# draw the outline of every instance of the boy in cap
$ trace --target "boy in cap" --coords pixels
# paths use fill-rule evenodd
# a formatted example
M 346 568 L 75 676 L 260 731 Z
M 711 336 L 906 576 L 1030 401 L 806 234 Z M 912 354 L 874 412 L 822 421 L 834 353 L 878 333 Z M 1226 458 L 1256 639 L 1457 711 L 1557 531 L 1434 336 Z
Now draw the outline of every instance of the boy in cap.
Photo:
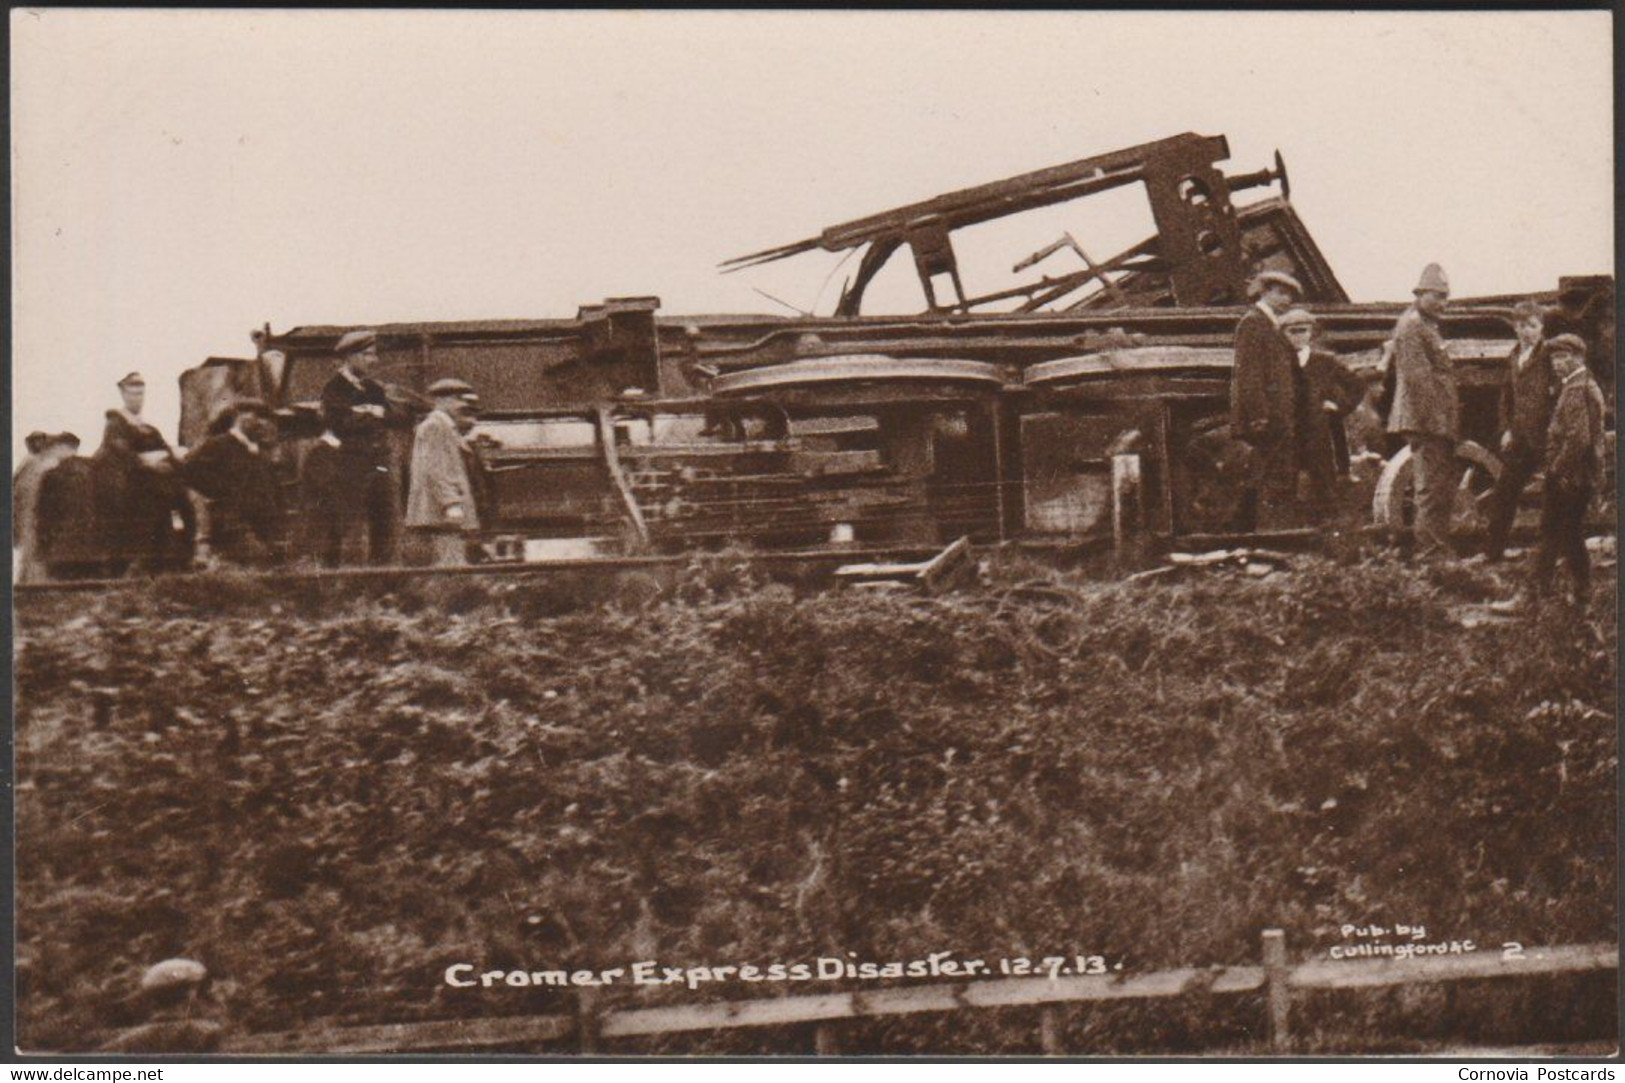
M 1297 483 L 1297 422 L 1300 376 L 1293 349 L 1279 329 L 1279 318 L 1302 294 L 1302 287 L 1292 276 L 1278 271 L 1264 271 L 1253 280 L 1251 291 L 1257 300 L 1237 324 L 1230 395 L 1232 436 L 1251 447 L 1253 464 L 1248 496 L 1248 528 L 1277 529 L 1294 525 L 1293 505 Z
M 399 514 L 397 485 L 391 474 L 386 420 L 389 415 L 389 401 L 383 386 L 370 375 L 378 360 L 376 333 L 368 328 L 345 333 L 334 346 L 342 364 L 321 391 L 322 420 L 336 442 L 337 469 L 332 480 L 340 486 L 339 492 L 307 494 L 307 502 L 319 509 L 318 535 L 347 535 L 358 518 L 366 527 L 370 563 L 387 564 L 393 559 Z
M 1577 335 L 1567 334 L 1551 339 L 1547 349 L 1560 384 L 1546 436 L 1544 452 L 1545 483 L 1540 518 L 1541 539 L 1534 560 L 1530 586 L 1530 600 L 1538 604 L 1549 590 L 1559 557 L 1567 563 L 1573 580 L 1576 608 L 1583 612 L 1589 598 L 1590 570 L 1584 535 L 1584 516 L 1606 466 L 1605 405 L 1602 393 L 1585 364 L 1586 344 Z
M 1365 394 L 1365 384 L 1330 351 L 1316 347 L 1317 319 L 1305 309 L 1295 307 L 1281 316 L 1280 327 L 1292 346 L 1301 375 L 1298 426 L 1300 467 L 1307 476 L 1309 507 L 1316 519 L 1325 519 L 1335 505 L 1337 481 L 1347 475 L 1348 455 L 1344 419 L 1359 403 Z
M 442 379 L 428 389 L 435 408 L 416 426 L 413 444 L 406 521 L 413 550 L 413 562 L 444 566 L 466 564 L 466 533 L 479 529 L 478 514 L 464 456 L 464 444 L 455 415 L 466 406 L 464 396 L 473 390 L 462 380 Z
M 1526 300 L 1515 307 L 1513 319 L 1518 341 L 1507 360 L 1508 367 L 1500 398 L 1502 470 L 1488 501 L 1488 536 L 1484 555 L 1487 562 L 1498 562 L 1503 556 L 1521 495 L 1542 464 L 1547 430 L 1557 389 L 1557 379 L 1544 340 L 1544 315 L 1539 305 Z
M 1440 330 L 1440 322 L 1449 294 L 1448 280 L 1439 264 L 1428 264 L 1413 292 L 1416 302 L 1398 319 L 1392 339 L 1392 367 L 1395 380 L 1393 402 L 1387 425 L 1388 431 L 1405 437 L 1413 459 L 1416 512 L 1414 534 L 1418 556 L 1450 556 L 1449 536 L 1455 489 L 1460 476 L 1454 453 L 1459 431 L 1459 409 L 1453 365 Z

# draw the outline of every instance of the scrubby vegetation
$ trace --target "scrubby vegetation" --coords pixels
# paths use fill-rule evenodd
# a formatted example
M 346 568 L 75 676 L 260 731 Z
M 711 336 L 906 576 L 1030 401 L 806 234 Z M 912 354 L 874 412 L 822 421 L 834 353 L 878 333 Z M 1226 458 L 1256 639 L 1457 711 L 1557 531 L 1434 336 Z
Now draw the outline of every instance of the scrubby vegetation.
M 572 608 L 540 585 L 397 585 L 367 597 L 304 597 L 243 582 L 170 584 L 98 598 L 36 599 L 20 614 L 17 644 L 19 1030 L 24 1048 L 83 1049 L 92 1032 L 135 1021 L 130 994 L 144 965 L 174 954 L 202 959 L 216 977 L 214 1005 L 232 1030 L 569 1010 L 574 994 L 559 989 L 450 989 L 441 974 L 456 961 L 488 968 L 619 967 L 644 958 L 680 966 L 798 961 L 852 952 L 867 960 L 1097 953 L 1136 969 L 1257 962 L 1261 928 L 1284 927 L 1295 955 L 1323 957 L 1344 922 L 1426 924 L 1430 940 L 1470 939 L 1487 946 L 1611 941 L 1615 936 L 1615 619 L 1612 572 L 1597 585 L 1591 615 L 1462 627 L 1452 607 L 1505 592 L 1488 571 L 1310 560 L 1262 581 L 1222 571 L 1128 585 L 1001 568 L 981 588 L 941 597 L 808 595 L 714 566 L 639 604 Z M 1386 1048 L 1454 1036 L 1506 1041 L 1612 1034 L 1612 979 L 1466 989 L 1448 1008 L 1439 990 L 1320 997 L 1302 1017 L 1325 1049 Z M 1079 1052 L 1244 1048 L 1263 1033 L 1257 1000 L 1193 995 L 1180 1001 L 1066 1011 L 1064 1040 Z M 875 1052 L 1031 1052 L 1034 1015 L 1013 1010 L 862 1023 L 845 1046 Z M 746 1031 L 648 1042 L 625 1049 L 806 1052 L 806 1034 Z M 610 1004 L 830 991 L 832 983 L 769 987 L 731 983 L 702 991 L 605 989 Z

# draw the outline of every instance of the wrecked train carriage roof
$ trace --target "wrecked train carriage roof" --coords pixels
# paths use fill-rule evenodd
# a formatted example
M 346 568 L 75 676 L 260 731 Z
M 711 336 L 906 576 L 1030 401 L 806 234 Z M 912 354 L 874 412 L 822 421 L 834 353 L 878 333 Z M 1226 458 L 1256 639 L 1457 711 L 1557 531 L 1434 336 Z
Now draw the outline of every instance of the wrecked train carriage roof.
M 919 329 L 937 332 L 961 330 L 989 333 L 1072 324 L 1089 327 L 1156 325 L 1174 330 L 1205 325 L 1232 328 L 1248 306 L 1230 305 L 1180 308 L 1151 307 L 1097 311 L 1044 311 L 1024 313 L 921 313 L 849 316 L 789 316 L 761 313 L 718 313 L 657 315 L 656 322 L 664 331 L 694 327 L 701 331 L 727 331 L 754 328 L 797 333 L 816 333 L 825 329 Z M 584 322 L 578 318 L 516 318 L 499 320 L 433 321 L 376 324 L 302 325 L 267 337 L 267 346 L 327 347 L 348 331 L 369 326 L 382 338 L 459 337 L 501 337 L 534 334 L 575 334 Z M 1313 304 L 1306 306 L 1334 326 L 1374 325 L 1394 321 L 1411 304 L 1407 301 Z M 1454 301 L 1444 320 L 1451 330 L 1465 323 L 1510 319 L 1512 303 L 1524 295 L 1513 297 Z M 1537 300 L 1549 295 L 1529 294 Z
M 363 327 L 373 329 L 381 340 L 401 340 L 465 338 L 565 337 L 579 334 L 585 321 L 582 317 L 568 318 L 523 318 L 350 324 L 346 325 L 302 325 L 268 336 L 265 341 L 267 348 L 327 349 L 348 331 Z M 799 325 L 805 322 L 804 318 L 757 313 L 711 314 L 657 317 L 657 323 L 664 328 L 694 326 L 700 329 L 741 325 Z

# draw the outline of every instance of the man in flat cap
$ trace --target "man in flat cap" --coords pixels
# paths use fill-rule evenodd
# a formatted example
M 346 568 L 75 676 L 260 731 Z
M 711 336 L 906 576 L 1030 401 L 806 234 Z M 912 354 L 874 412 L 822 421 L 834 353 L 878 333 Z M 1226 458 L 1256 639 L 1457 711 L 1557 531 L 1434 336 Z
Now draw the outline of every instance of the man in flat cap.
M 1518 339 L 1507 360 L 1500 401 L 1502 471 L 1489 498 L 1485 559 L 1491 563 L 1502 559 L 1522 494 L 1542 465 L 1546 435 L 1558 382 L 1544 337 L 1544 312 L 1536 302 L 1522 301 L 1514 308 L 1514 326 Z
M 1297 481 L 1297 417 L 1301 378 L 1293 349 L 1279 328 L 1279 318 L 1302 294 L 1302 287 L 1292 276 L 1280 271 L 1264 271 L 1253 280 L 1250 291 L 1257 300 L 1237 324 L 1230 395 L 1232 436 L 1250 446 L 1252 465 L 1248 496 L 1247 529 L 1279 529 L 1295 525 L 1294 500 Z
M 339 489 L 332 493 L 307 494 L 307 501 L 325 520 L 316 524 L 318 536 L 347 536 L 353 527 L 365 525 L 369 563 L 386 565 L 394 559 L 400 498 L 391 469 L 386 419 L 390 416 L 389 399 L 382 385 L 370 375 L 378 360 L 376 332 L 363 329 L 345 333 L 334 346 L 342 364 L 325 385 L 321 397 L 321 413 L 327 431 L 336 443 L 336 469 L 331 480 Z
M 1389 432 L 1403 436 L 1412 454 L 1416 513 L 1413 533 L 1418 557 L 1450 556 L 1449 534 L 1455 493 L 1460 473 L 1454 454 L 1459 432 L 1459 406 L 1453 365 L 1439 325 L 1450 293 L 1443 268 L 1432 262 L 1424 270 L 1414 292 L 1415 302 L 1400 318 L 1393 333 L 1391 362 L 1394 376 L 1394 396 L 1387 427 Z
M 1348 474 L 1348 453 L 1344 419 L 1362 401 L 1366 385 L 1330 351 L 1316 345 L 1318 326 L 1315 316 L 1306 309 L 1293 308 L 1280 317 L 1280 326 L 1293 348 L 1301 378 L 1297 428 L 1299 469 L 1307 477 L 1307 509 L 1316 520 L 1323 521 L 1334 511 L 1338 482 Z
M 239 400 L 231 409 L 229 426 L 224 432 L 208 437 L 187 457 L 181 468 L 183 479 L 202 499 L 198 554 L 203 560 L 215 555 L 233 564 L 258 567 L 279 564 L 286 558 L 285 515 L 282 488 L 269 450 L 277 435 L 274 413 L 262 400 Z
M 129 568 L 139 571 L 173 570 L 188 566 L 195 525 L 192 508 L 176 472 L 177 458 L 161 432 L 141 416 L 147 384 L 138 372 L 131 372 L 117 382 L 124 405 L 107 413 L 102 443 L 94 457 L 97 473 L 99 515 L 114 572 Z
M 467 406 L 464 397 L 473 390 L 463 380 L 441 379 L 428 388 L 435 407 L 416 427 L 412 452 L 406 521 L 413 562 L 443 566 L 466 564 L 466 536 L 479 528 L 478 514 L 465 460 L 465 444 L 458 428 L 456 413 Z

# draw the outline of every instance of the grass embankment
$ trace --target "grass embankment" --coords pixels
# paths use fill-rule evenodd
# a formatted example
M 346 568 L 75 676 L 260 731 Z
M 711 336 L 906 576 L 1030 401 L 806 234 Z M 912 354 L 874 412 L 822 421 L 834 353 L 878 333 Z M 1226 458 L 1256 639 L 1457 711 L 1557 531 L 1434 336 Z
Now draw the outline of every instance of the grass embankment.
M 1488 572 L 1305 561 L 1298 571 L 1257 581 L 1222 571 L 1142 584 L 1098 584 L 1056 575 L 1014 590 L 1011 570 L 980 590 L 939 598 L 793 594 L 720 574 L 691 576 L 675 604 L 566 613 L 536 585 L 405 587 L 386 596 L 321 602 L 206 582 L 29 604 L 18 627 L 18 893 L 21 1036 L 24 1048 L 82 1048 L 90 1031 L 135 1020 L 129 995 L 144 965 L 178 953 L 209 965 L 218 1009 L 233 1029 L 284 1030 L 318 1020 L 377 1021 L 568 1010 L 573 996 L 553 989 L 449 989 L 444 968 L 620 967 L 645 958 L 680 966 L 799 961 L 851 952 L 868 960 L 1100 954 L 1134 969 L 1257 962 L 1261 928 L 1282 926 L 1297 957 L 1323 956 L 1344 923 L 1426 924 L 1429 942 L 1472 939 L 1484 948 L 1613 940 L 1615 927 L 1614 581 L 1605 573 L 1585 625 L 1550 618 L 1468 629 L 1451 620 L 1451 606 L 1501 592 Z M 1326 1048 L 1406 1048 L 1405 1039 L 1557 1040 L 1611 1033 L 1612 980 L 1467 990 L 1448 1012 L 1437 990 L 1320 997 L 1298 1015 Z M 1077 1051 L 1177 1051 L 1258 1041 L 1264 1016 L 1256 999 L 1194 995 L 1175 1002 L 1066 1011 L 1063 1039 Z M 864 1023 L 845 1043 L 853 1051 L 1030 1052 L 1034 1015 L 1009 1011 Z M 610 1004 L 830 991 L 832 983 L 748 985 L 736 981 L 703 989 L 605 990 Z M 808 1051 L 806 1033 L 734 1032 L 636 1049 Z

